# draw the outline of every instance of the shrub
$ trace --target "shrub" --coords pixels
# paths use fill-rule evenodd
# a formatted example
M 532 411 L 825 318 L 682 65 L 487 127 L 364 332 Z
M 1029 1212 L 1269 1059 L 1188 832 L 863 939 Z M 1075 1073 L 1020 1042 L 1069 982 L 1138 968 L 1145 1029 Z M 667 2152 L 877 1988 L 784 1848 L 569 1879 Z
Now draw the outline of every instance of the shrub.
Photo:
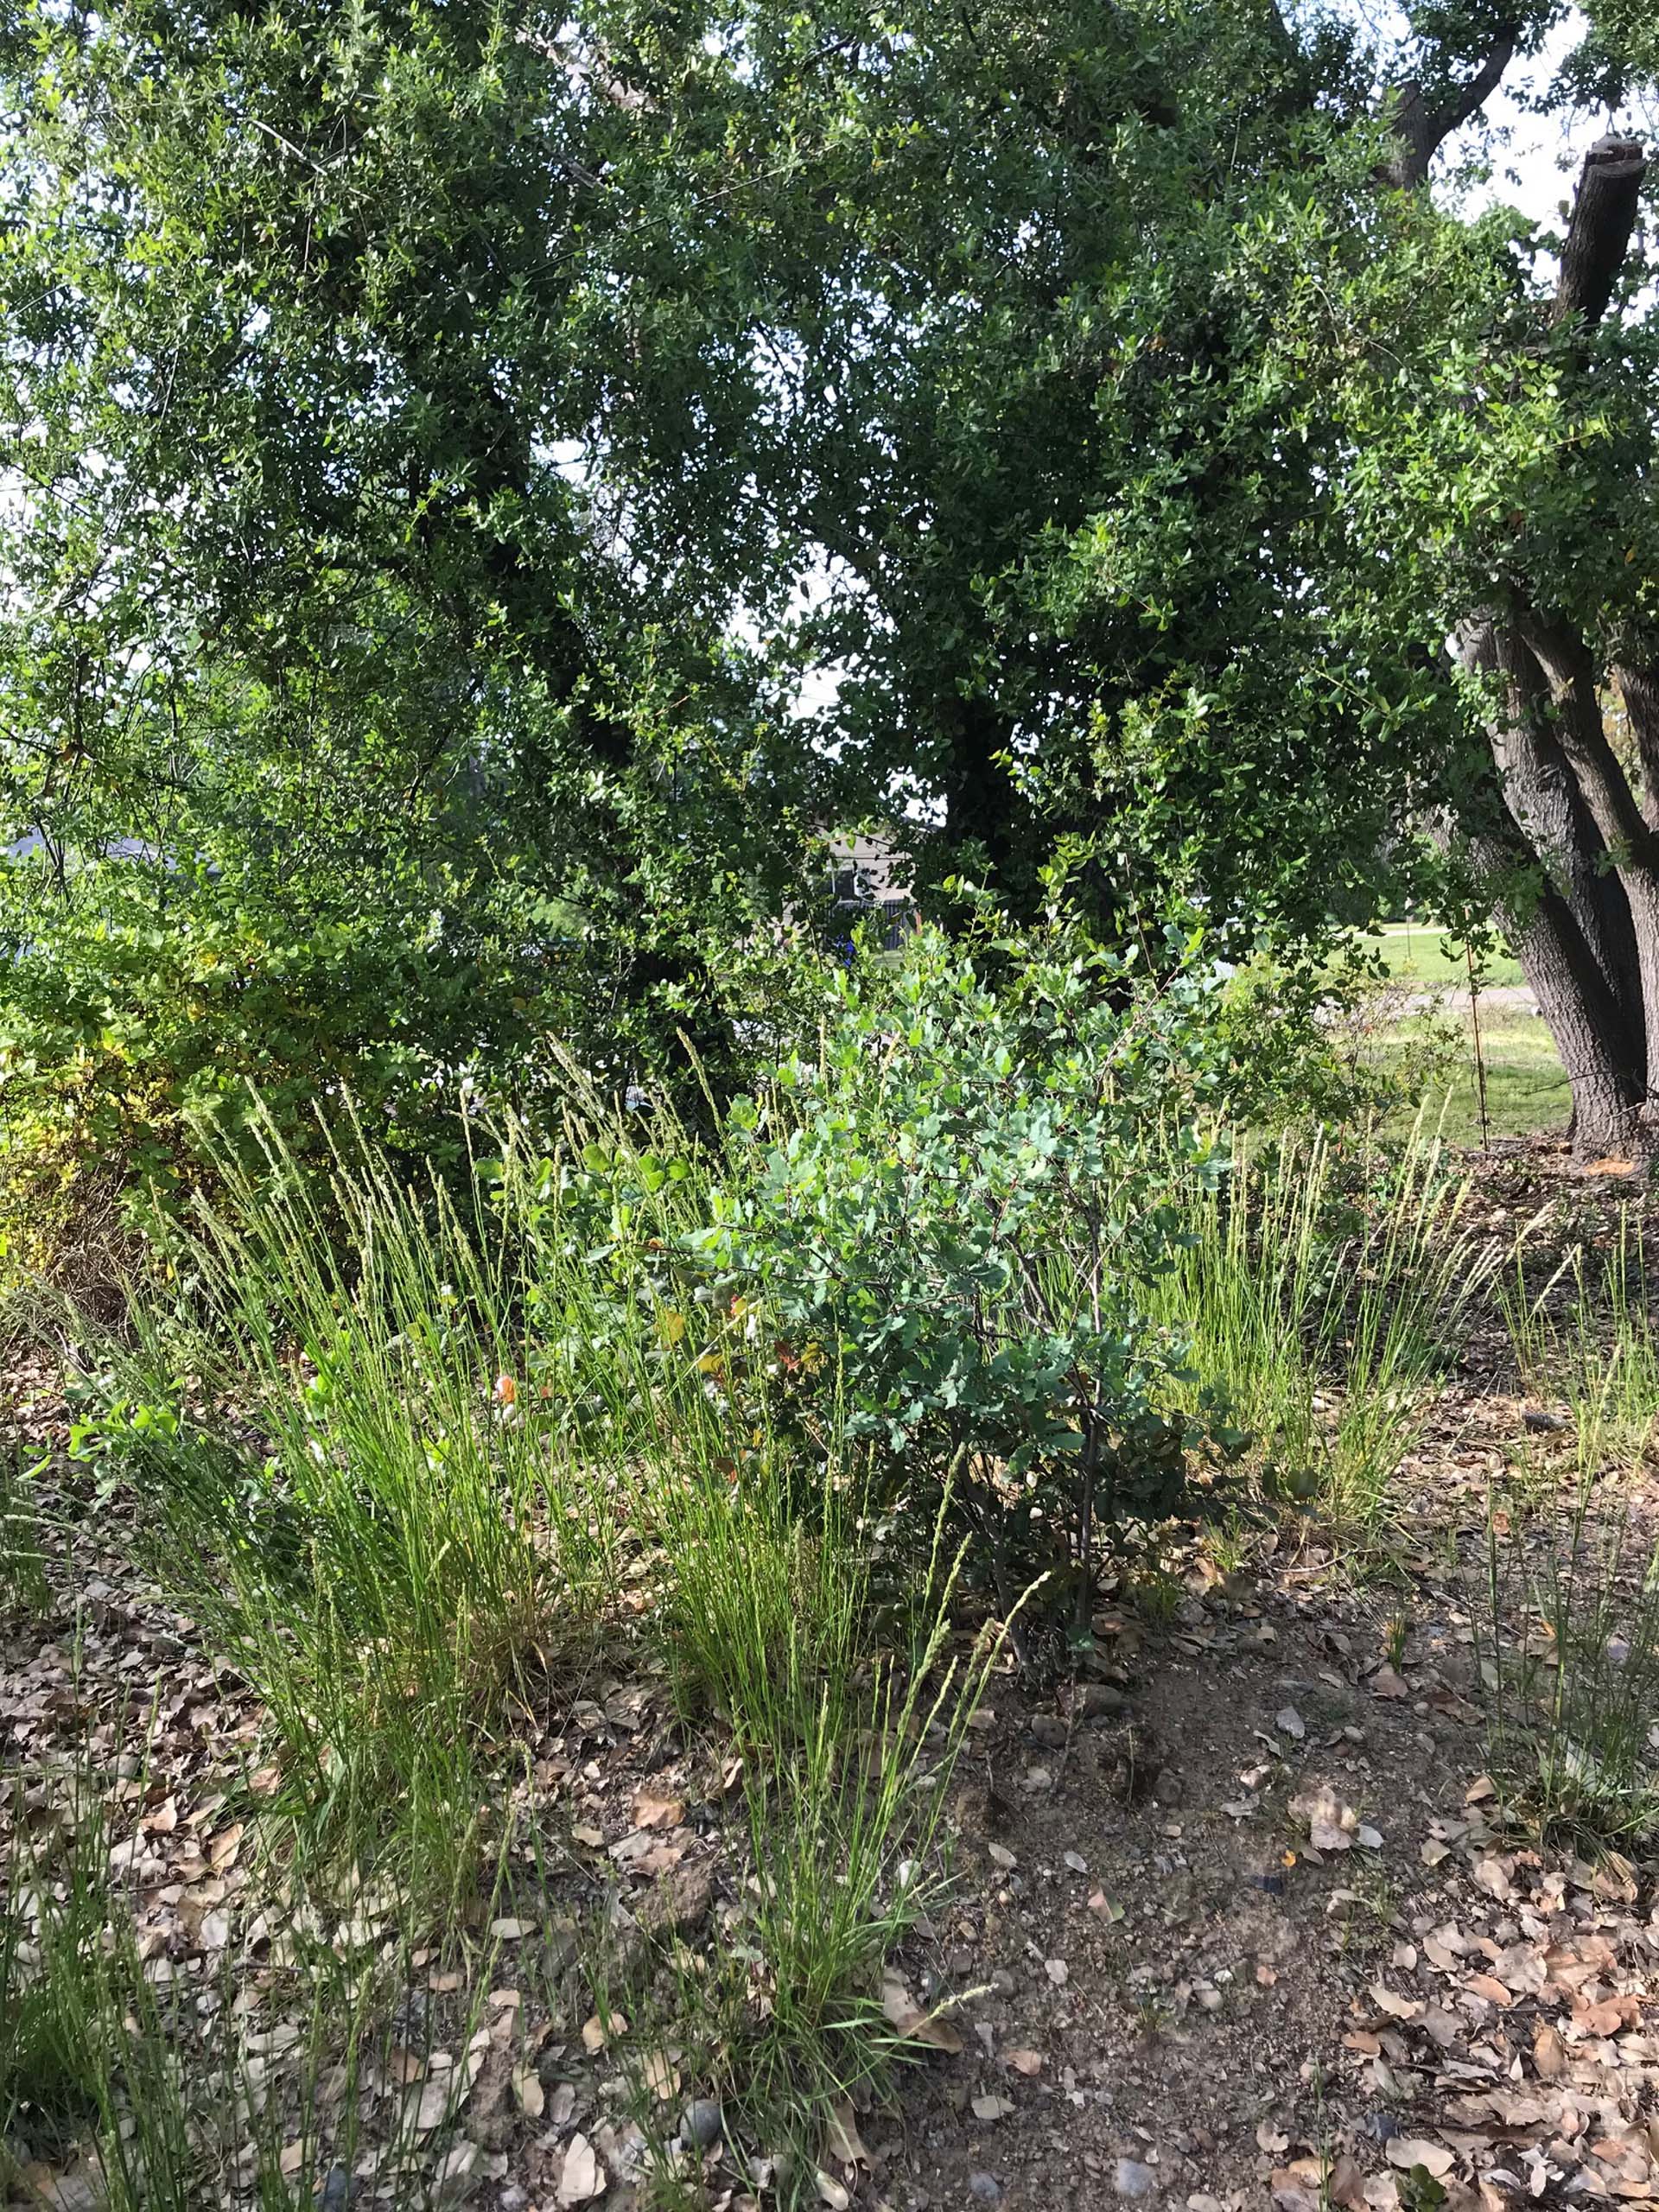
M 1166 1517 L 1185 1501 L 1185 1428 L 1166 1411 L 1183 1352 L 1175 1333 L 1149 1318 L 1146 1287 L 1169 1265 L 1178 1224 L 1167 1198 L 1170 1163 L 1202 1173 L 1202 1153 L 1188 1121 L 1202 1061 L 1201 988 L 1185 972 L 1160 991 L 1138 985 L 1128 964 L 1053 934 L 1040 942 L 997 944 L 976 963 L 934 933 L 913 938 L 896 967 L 866 956 L 831 979 L 818 1057 L 793 1056 L 774 1070 L 759 1100 L 735 1100 L 728 1123 L 733 1172 L 698 1247 L 722 1295 L 784 1376 L 820 1363 L 823 1389 L 840 1392 L 849 1434 L 870 1440 L 886 1469 L 889 1531 L 931 1529 L 942 1497 L 1004 1608 L 1032 1573 L 1068 1568 L 1086 1622 L 1098 1528 Z

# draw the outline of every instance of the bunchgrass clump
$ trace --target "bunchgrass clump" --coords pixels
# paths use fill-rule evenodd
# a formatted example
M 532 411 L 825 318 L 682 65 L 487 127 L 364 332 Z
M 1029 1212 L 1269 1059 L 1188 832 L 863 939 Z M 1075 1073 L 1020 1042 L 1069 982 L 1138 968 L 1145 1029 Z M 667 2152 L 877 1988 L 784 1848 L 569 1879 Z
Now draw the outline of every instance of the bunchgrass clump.
M 1486 1703 L 1490 1767 L 1514 1809 L 1541 1838 L 1585 1849 L 1643 1845 L 1659 1827 L 1659 1565 L 1651 1543 L 1626 1511 L 1605 1512 L 1586 1482 L 1564 1518 L 1530 1518 L 1517 1503 L 1490 1523 L 1479 1661 Z
M 882 1967 L 943 1879 L 943 1791 L 996 1644 L 995 1630 L 959 1651 L 952 1619 L 958 1560 L 936 1525 L 931 1564 L 919 1575 L 893 1570 L 867 1503 L 868 1452 L 849 1443 L 829 1400 L 804 1427 L 745 1367 L 742 1319 L 669 1263 L 700 1173 L 675 1131 L 588 1121 L 535 1156 L 513 1132 L 468 1194 L 402 1184 L 355 1128 L 339 1134 L 326 1191 L 305 1184 L 276 1141 L 257 1179 L 228 1164 L 219 1196 L 169 1237 L 163 1280 L 136 1293 L 128 1331 L 86 1345 L 79 1447 L 104 1484 L 131 1494 L 151 1570 L 247 1682 L 269 1719 L 258 1754 L 281 1779 L 256 1805 L 264 1879 L 332 1895 L 354 1884 L 395 1895 L 409 1939 L 437 1942 L 488 1919 L 486 1870 L 509 1848 L 524 1746 L 594 1662 L 632 1656 L 670 1681 L 683 1730 L 732 1767 L 726 1825 L 746 1881 L 741 1911 L 713 1958 L 676 1953 L 674 2035 L 748 2143 L 793 2145 L 808 2162 L 842 2099 L 885 2074 L 907 2041 L 883 2008 Z
M 1169 1277 L 1154 1287 L 1172 1324 L 1187 1337 L 1188 1388 L 1197 1400 L 1209 1399 L 1243 1437 L 1268 1498 L 1313 1511 L 1344 1537 L 1363 1543 L 1386 1535 L 1392 1480 L 1421 1430 L 1437 1380 L 1450 1363 L 1491 1262 L 1462 1223 L 1467 1185 L 1450 1172 L 1440 1143 L 1420 1128 L 1399 1152 L 1370 1156 L 1370 1179 L 1356 1189 L 1348 1159 L 1322 1130 L 1288 1133 L 1260 1154 L 1236 1138 L 1230 1174 L 1218 1185 L 1193 1183 L 1185 1188 L 1186 1239 Z
M 1564 1403 L 1571 1418 L 1576 1468 L 1580 1479 L 1592 1480 L 1615 1468 L 1635 1468 L 1650 1456 L 1659 1436 L 1659 1332 L 1652 1311 L 1643 1235 L 1639 1218 L 1624 1209 L 1616 1236 L 1592 1254 L 1579 1242 L 1571 1247 L 1538 1291 L 1530 1289 L 1526 1272 L 1531 1224 L 1518 1239 L 1503 1305 L 1517 1370 L 1523 1384 L 1548 1404 Z

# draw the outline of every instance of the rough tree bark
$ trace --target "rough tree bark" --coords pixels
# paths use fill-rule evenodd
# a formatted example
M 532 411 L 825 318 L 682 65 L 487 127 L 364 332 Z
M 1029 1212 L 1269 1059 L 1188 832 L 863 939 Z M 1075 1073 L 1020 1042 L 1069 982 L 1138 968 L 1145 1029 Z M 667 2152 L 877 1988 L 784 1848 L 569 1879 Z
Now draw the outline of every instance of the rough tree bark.
M 1573 1141 L 1581 1155 L 1649 1155 L 1659 1150 L 1659 668 L 1621 664 L 1615 640 L 1592 636 L 1508 589 L 1471 613 L 1454 646 L 1465 669 L 1481 678 L 1493 704 L 1486 724 L 1493 771 L 1485 814 L 1469 811 L 1460 826 L 1466 851 L 1494 893 L 1500 918 L 1557 1045 L 1573 1091 Z M 1606 315 L 1628 252 L 1649 159 L 1642 142 L 1610 135 L 1587 151 L 1563 249 L 1551 321 L 1568 332 L 1567 375 L 1594 375 L 1586 340 Z M 1515 37 L 1503 33 L 1466 84 L 1431 109 L 1414 86 L 1398 87 L 1390 113 L 1401 149 L 1384 174 L 1392 184 L 1421 187 L 1438 145 L 1490 97 L 1511 55 Z M 1616 745 L 1610 718 L 1622 708 L 1629 741 Z
M 1624 697 L 1633 732 L 1639 717 L 1651 740 L 1655 697 L 1644 671 L 1620 683 L 1605 642 L 1510 594 L 1482 620 L 1501 705 L 1487 725 L 1499 789 L 1522 849 L 1510 861 L 1525 862 L 1546 888 L 1508 917 L 1512 944 L 1556 1042 L 1573 1092 L 1573 1141 L 1581 1155 L 1646 1155 L 1659 1143 L 1659 798 L 1643 757 L 1614 747 L 1607 720 L 1615 701 Z M 1587 335 L 1605 314 L 1629 246 L 1647 162 L 1640 143 L 1605 137 L 1586 154 L 1561 260 L 1553 319 Z M 1569 372 L 1591 374 L 1581 351 Z

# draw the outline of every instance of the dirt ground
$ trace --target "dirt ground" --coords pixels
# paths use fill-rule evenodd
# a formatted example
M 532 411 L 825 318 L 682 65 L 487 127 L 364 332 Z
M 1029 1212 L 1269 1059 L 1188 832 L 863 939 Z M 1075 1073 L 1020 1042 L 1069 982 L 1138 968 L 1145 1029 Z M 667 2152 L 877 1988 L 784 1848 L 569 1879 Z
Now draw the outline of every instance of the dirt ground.
M 1523 1466 L 1535 1497 L 1570 1481 L 1551 1409 L 1519 1396 L 1496 1335 L 1476 1343 L 1400 1482 L 1400 1529 L 1387 1570 L 1354 1577 L 1312 1528 L 1264 1532 L 1226 1573 L 1194 1550 L 1155 1610 L 1126 1593 L 1100 1615 L 1099 1662 L 1085 1679 L 1033 1686 L 1009 1669 L 994 1680 L 952 1785 L 950 1899 L 893 1967 L 918 2009 L 949 2003 L 893 2108 L 850 2111 L 817 2190 L 830 2206 L 1061 2208 L 1122 2203 L 1414 2212 L 1659 2196 L 1659 1909 L 1650 1866 L 1533 1847 L 1505 1821 L 1485 1766 L 1478 1652 L 1491 1501 Z M 734 1922 L 743 1878 L 721 1745 L 682 1733 L 658 1682 L 622 1673 L 588 1682 L 529 1730 L 522 1818 L 538 1830 L 489 1908 L 494 1987 L 476 2025 L 445 2008 L 461 1977 L 435 1957 L 404 2044 L 363 2086 L 368 2105 L 415 2115 L 431 2200 L 497 2211 L 654 2200 L 639 2088 L 588 2003 L 573 1932 L 601 1909 L 625 1958 L 664 1939 L 717 1945 Z M 244 1991 L 244 2049 L 280 2056 L 295 1938 L 263 1890 L 241 1805 L 260 1792 L 258 1711 L 182 1621 L 133 1580 L 116 1520 L 81 1525 L 48 1618 L 4 1625 L 0 1764 L 14 1777 L 83 1741 L 113 1780 L 120 1821 L 114 1868 L 130 1890 L 152 1974 L 210 1983 L 227 1956 Z M 726 2145 L 671 2042 L 646 2057 L 645 2083 L 690 2202 L 739 2212 L 769 2197 L 766 2145 Z M 1583 1176 L 1558 1153 L 1516 1147 L 1484 1166 L 1478 1201 L 1497 1236 L 1553 1198 L 1563 1236 L 1590 1233 L 1631 1189 L 1616 1175 Z M 11 1423 L 36 1443 L 61 1442 L 64 1414 L 48 1372 L 15 1372 Z M 385 2190 L 372 2152 L 315 2179 L 329 2212 Z M 343 1898 L 333 1945 L 381 1942 L 373 1898 Z M 36 2175 L 36 2198 L 73 2212 L 96 2194 L 74 2173 Z M 1619 1507 L 1646 1526 L 1653 1503 L 1643 1482 L 1619 1478 Z M 7 1820 L 31 1816 L 28 1793 L 14 1781 Z

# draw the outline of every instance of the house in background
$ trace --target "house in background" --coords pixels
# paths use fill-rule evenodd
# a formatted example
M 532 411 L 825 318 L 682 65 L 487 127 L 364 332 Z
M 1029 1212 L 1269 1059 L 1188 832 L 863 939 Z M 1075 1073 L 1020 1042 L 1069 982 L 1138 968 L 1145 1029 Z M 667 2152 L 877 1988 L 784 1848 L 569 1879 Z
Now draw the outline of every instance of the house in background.
M 893 879 L 908 857 L 881 840 L 856 836 L 834 839 L 830 852 L 830 904 L 832 935 L 849 935 L 860 921 L 880 920 L 887 925 L 880 939 L 886 950 L 897 950 L 906 932 L 917 926 L 919 918 L 909 892 Z

